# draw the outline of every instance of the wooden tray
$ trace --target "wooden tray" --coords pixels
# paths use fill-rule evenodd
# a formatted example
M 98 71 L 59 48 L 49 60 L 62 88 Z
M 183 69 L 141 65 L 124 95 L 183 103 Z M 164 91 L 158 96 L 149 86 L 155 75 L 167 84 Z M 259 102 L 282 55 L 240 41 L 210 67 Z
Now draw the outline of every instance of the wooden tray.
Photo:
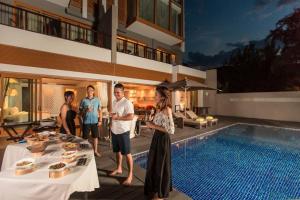
M 49 178 L 54 179 L 60 178 L 66 176 L 68 173 L 69 175 L 70 169 L 68 168 L 63 169 L 65 170 L 59 171 L 49 171 Z
M 24 175 L 29 173 L 33 173 L 31 172 L 35 171 L 36 167 L 35 164 L 33 167 L 26 169 L 16 169 L 15 172 L 16 177 L 17 176 Z
M 77 160 L 77 156 L 75 156 L 69 159 L 63 159 L 65 158 L 61 159 L 64 161 L 62 162 L 71 163 Z

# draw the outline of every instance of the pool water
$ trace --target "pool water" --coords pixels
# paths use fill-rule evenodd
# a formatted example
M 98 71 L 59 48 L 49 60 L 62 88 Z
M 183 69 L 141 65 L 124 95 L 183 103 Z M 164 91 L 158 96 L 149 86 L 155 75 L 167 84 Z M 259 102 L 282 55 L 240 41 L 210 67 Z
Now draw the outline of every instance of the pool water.
M 173 184 L 176 189 L 184 193 L 193 199 L 259 199 L 263 200 L 272 199 L 293 199 L 300 198 L 300 132 L 296 130 L 252 125 L 239 124 L 226 128 L 222 129 L 212 135 L 205 137 L 201 136 L 183 141 L 172 145 L 172 160 Z M 135 156 L 135 162 L 146 169 L 147 153 L 143 153 Z

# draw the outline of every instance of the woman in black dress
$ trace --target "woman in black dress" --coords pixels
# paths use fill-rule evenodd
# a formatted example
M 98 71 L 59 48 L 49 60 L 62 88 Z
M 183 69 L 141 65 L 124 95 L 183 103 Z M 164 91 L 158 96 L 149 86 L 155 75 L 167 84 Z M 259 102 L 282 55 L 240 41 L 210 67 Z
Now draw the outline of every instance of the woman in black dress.
M 72 103 L 74 99 L 74 92 L 70 91 L 66 91 L 64 94 L 65 102 L 61 107 L 60 112 L 60 116 L 62 121 L 62 125 L 60 131 L 61 133 L 65 134 L 69 134 L 76 135 L 75 120 L 74 122 L 77 113 L 76 112 L 74 108 L 72 107 Z
M 174 124 L 172 116 L 172 109 L 171 111 L 169 92 L 167 88 L 163 87 L 156 87 L 156 98 L 157 108 L 155 116 L 152 122 L 147 122 L 147 127 L 155 130 L 149 152 L 147 165 L 147 169 L 144 190 L 145 195 L 151 198 L 155 199 L 159 199 L 168 198 L 170 190 L 172 192 L 172 184 L 171 161 L 171 143 L 169 134 L 174 134 Z

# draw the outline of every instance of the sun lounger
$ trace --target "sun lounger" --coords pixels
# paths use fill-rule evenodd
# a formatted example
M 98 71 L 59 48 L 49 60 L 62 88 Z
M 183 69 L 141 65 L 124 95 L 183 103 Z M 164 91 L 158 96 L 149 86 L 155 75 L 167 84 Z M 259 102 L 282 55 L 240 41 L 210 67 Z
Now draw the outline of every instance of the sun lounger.
M 215 124 L 216 126 L 218 122 L 218 119 L 213 117 L 214 116 L 207 116 L 206 119 L 209 125 L 211 126 Z
M 200 117 L 193 112 L 194 111 L 188 110 L 190 111 L 186 111 L 187 116 L 191 119 L 195 120 L 199 118 Z
M 182 118 L 184 123 L 184 125 L 186 125 L 193 126 L 193 127 L 201 129 L 203 126 L 206 127 L 207 127 L 207 122 L 204 118 L 190 119 L 189 119 L 182 114 L 183 113 L 177 112 L 173 114 L 175 118 Z
M 211 126 L 215 124 L 215 126 L 218 122 L 218 119 L 212 116 L 207 116 L 205 119 L 208 123 L 209 126 Z M 186 111 L 187 116 L 192 119 L 195 119 L 200 118 L 192 111 Z

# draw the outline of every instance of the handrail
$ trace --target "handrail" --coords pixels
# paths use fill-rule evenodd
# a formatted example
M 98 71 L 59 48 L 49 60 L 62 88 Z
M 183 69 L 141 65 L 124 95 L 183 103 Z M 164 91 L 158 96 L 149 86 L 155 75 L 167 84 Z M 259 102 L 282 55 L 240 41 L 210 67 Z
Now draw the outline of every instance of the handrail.
M 1 2 L 0 3 L 0 24 L 38 33 L 48 35 L 65 39 L 75 41 L 92 45 L 105 48 L 110 48 L 111 44 L 111 36 L 104 33 L 95 31 L 95 30 L 80 26 L 80 25 L 67 22 L 32 11 L 17 7 Z
M 156 49 L 142 45 L 138 43 L 134 42 L 118 37 L 117 47 L 117 51 L 145 58 L 162 62 L 166 63 L 171 64 L 171 56 L 172 54 Z

